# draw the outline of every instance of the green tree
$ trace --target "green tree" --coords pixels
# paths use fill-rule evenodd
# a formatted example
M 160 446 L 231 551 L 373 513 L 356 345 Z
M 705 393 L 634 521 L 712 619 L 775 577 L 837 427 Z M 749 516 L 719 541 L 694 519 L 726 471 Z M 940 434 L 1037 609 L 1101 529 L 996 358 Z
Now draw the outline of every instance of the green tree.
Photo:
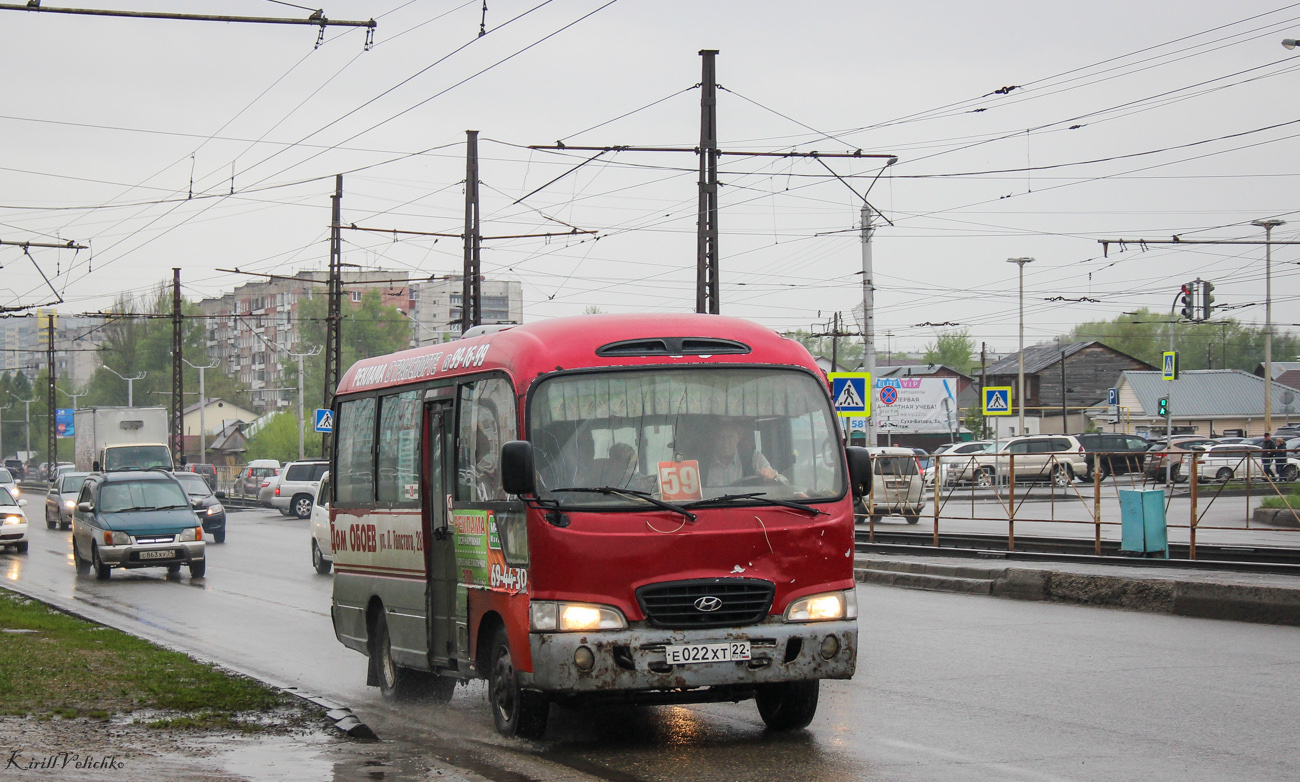
M 132 384 L 133 403 L 137 406 L 170 406 L 172 378 L 172 302 L 170 290 L 161 285 L 144 304 L 121 297 L 116 303 L 112 311 L 127 313 L 139 311 L 149 317 L 108 319 L 103 329 L 104 340 L 99 349 L 101 364 L 126 377 L 145 376 Z M 78 401 L 79 406 L 125 406 L 128 402 L 128 382 L 102 367 L 93 374 L 86 387 L 87 397 Z M 196 305 L 183 301 L 181 313 L 187 317 L 183 325 L 183 357 L 191 363 L 200 366 L 211 364 L 206 347 L 206 323 Z M 235 375 L 218 367 L 205 373 L 205 391 L 208 398 L 223 398 L 245 406 L 251 404 L 247 385 L 240 382 Z M 186 406 L 198 401 L 198 370 L 185 363 L 183 367 Z
M 974 363 L 975 344 L 967 328 L 939 333 L 934 342 L 927 345 L 922 359 L 922 363 L 946 366 L 968 375 L 972 373 Z
M 1182 369 L 1231 368 L 1251 372 L 1264 360 L 1264 332 L 1262 327 L 1240 323 L 1233 318 L 1209 323 L 1178 323 L 1174 325 L 1174 342 Z M 1067 337 L 1071 341 L 1098 341 L 1157 367 L 1161 365 L 1161 354 L 1169 348 L 1169 314 L 1149 311 L 1144 308 L 1109 320 L 1084 323 L 1075 327 Z M 1276 360 L 1296 360 L 1300 355 L 1300 337 L 1290 332 L 1275 331 L 1272 342 L 1273 356 Z
M 275 459 L 283 463 L 298 460 L 298 424 L 295 413 L 281 412 L 273 415 L 269 422 L 263 426 L 248 440 L 246 456 L 247 460 L 262 459 Z M 310 422 L 305 422 L 306 430 L 304 440 L 304 453 L 310 455 L 319 453 L 321 449 L 321 435 L 310 429 Z
M 411 321 L 391 305 L 384 305 L 379 288 L 368 288 L 357 306 L 342 312 L 341 366 L 340 376 L 357 360 L 408 349 L 411 337 Z M 304 351 L 319 347 L 323 352 L 304 360 L 304 400 L 312 406 L 323 399 L 324 358 L 323 349 L 326 343 L 327 295 L 315 293 L 299 303 L 297 314 L 300 339 L 295 350 Z M 280 362 L 286 387 L 297 387 L 297 359 L 280 353 Z

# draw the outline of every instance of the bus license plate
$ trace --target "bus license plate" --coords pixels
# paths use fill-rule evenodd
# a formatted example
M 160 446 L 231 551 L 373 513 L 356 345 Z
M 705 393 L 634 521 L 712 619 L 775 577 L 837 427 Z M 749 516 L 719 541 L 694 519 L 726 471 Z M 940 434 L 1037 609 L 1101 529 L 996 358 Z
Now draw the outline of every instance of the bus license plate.
M 139 558 L 143 560 L 146 559 L 171 559 L 175 557 L 176 553 L 171 550 L 148 550 L 139 552 Z
M 666 663 L 673 665 L 680 665 L 694 663 L 707 663 L 751 660 L 750 641 L 736 641 L 734 642 L 710 643 L 679 645 L 669 645 L 665 647 Z

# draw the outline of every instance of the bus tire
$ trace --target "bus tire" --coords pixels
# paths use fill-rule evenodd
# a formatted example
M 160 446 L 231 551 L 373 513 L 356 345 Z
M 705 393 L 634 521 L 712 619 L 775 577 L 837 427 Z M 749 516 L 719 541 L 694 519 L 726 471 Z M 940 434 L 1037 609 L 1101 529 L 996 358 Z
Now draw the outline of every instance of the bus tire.
M 390 636 L 382 606 L 375 616 L 370 637 L 371 641 L 370 660 L 375 669 L 376 677 L 381 694 L 386 700 L 409 700 L 416 696 L 418 688 L 414 671 L 398 665 L 392 657 Z
M 549 709 L 549 703 L 540 693 L 523 689 L 520 685 L 517 672 L 514 666 L 507 634 L 504 626 L 498 626 L 491 642 L 491 664 L 489 670 L 489 700 L 496 728 L 503 736 L 530 739 L 540 739 L 545 732 Z
M 759 685 L 756 694 L 756 702 L 760 715 L 767 726 L 773 730 L 793 730 L 805 728 L 810 724 L 817 710 L 819 691 L 819 680 L 812 680 Z

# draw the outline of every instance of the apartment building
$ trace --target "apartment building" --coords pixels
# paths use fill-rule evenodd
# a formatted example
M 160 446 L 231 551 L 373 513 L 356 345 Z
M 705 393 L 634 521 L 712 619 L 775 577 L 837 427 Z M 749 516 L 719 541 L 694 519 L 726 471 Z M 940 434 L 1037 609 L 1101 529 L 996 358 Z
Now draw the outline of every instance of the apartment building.
M 7 372 L 21 371 L 31 380 L 47 367 L 48 317 L 55 317 L 55 370 L 58 377 L 68 379 L 75 388 L 83 388 L 99 365 L 98 349 L 105 337 L 102 319 L 76 316 L 59 316 L 55 309 L 41 309 L 24 317 L 17 317 L 0 320 L 0 371 Z
M 296 387 L 289 388 L 280 363 L 287 354 L 317 347 L 300 344 L 298 306 L 314 293 L 324 293 L 328 275 L 325 271 L 302 271 L 291 277 L 280 277 L 247 283 L 222 296 L 203 300 L 198 304 L 206 317 L 208 354 L 250 387 L 253 406 L 262 412 L 296 403 Z M 431 280 L 413 279 L 404 271 L 381 269 L 343 272 L 345 301 L 357 307 L 368 288 L 378 288 L 384 304 L 394 306 L 413 321 L 412 347 L 454 339 L 459 334 L 461 313 L 461 277 L 451 276 Z M 522 322 L 522 290 L 519 282 L 483 280 L 483 323 Z

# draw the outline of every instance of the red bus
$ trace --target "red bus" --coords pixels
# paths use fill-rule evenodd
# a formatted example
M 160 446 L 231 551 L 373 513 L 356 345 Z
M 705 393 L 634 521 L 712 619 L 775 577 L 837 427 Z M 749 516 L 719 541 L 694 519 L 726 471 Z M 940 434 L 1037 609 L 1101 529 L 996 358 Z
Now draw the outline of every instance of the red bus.
M 815 715 L 820 680 L 852 677 L 857 653 L 852 499 L 869 491 L 870 471 L 865 452 L 844 446 L 823 375 L 802 345 L 748 321 L 709 315 L 594 315 L 533 323 L 357 362 L 342 378 L 335 396 L 330 515 L 335 573 L 331 615 L 338 640 L 370 657 L 368 682 L 392 698 L 421 694 L 447 701 L 458 682 L 483 676 L 496 726 L 505 735 L 541 737 L 551 702 L 615 701 L 686 703 L 756 699 L 761 716 L 774 729 L 804 728 Z

